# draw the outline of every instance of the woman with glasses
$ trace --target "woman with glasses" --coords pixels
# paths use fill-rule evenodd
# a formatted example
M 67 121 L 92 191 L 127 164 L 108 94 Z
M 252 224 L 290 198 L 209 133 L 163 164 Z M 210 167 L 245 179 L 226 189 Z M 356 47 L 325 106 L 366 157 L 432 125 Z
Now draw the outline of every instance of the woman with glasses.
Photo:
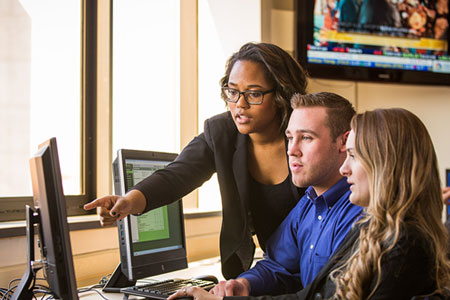
M 350 202 L 366 208 L 362 217 L 355 225 L 333 256 L 317 275 L 313 282 L 304 289 L 295 294 L 256 297 L 242 296 L 235 299 L 244 300 L 295 300 L 346 299 L 350 300 L 371 299 L 395 300 L 426 299 L 450 299 L 450 263 L 447 253 L 448 234 L 441 220 L 443 207 L 437 159 L 431 139 L 424 125 L 417 116 L 406 109 L 379 109 L 359 114 L 353 118 L 351 131 L 346 144 L 347 158 L 339 171 L 351 185 Z M 181 290 L 168 299 L 190 295 L 197 300 L 221 300 L 222 298 L 195 287 Z
M 138 214 L 167 204 L 181 198 L 201 185 L 217 172 L 222 202 L 222 228 L 220 238 L 220 248 L 222 271 L 225 278 L 233 278 L 249 268 L 252 262 L 255 248 L 251 235 L 255 234 L 263 250 L 267 239 L 303 195 L 304 190 L 293 185 L 288 165 L 287 154 L 287 145 L 284 133 L 291 113 L 289 101 L 293 93 L 306 93 L 307 77 L 301 66 L 286 52 L 276 45 L 265 43 L 247 43 L 229 58 L 221 85 L 222 97 L 228 108 L 227 112 L 215 116 L 205 121 L 204 132 L 192 140 L 182 151 L 176 160 L 164 169 L 156 172 L 142 181 L 124 196 L 107 196 L 97 199 L 86 205 L 85 209 L 101 207 L 100 214 L 102 225 L 111 224 L 129 214 Z

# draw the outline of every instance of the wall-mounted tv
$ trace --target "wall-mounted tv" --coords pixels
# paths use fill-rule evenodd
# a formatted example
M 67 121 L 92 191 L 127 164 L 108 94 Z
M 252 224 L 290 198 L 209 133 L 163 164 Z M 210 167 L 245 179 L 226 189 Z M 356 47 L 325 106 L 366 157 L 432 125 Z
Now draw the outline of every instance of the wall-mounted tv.
M 313 78 L 322 78 L 347 80 L 436 85 L 450 85 L 450 57 L 448 49 L 450 36 L 449 29 L 449 0 L 295 0 L 296 26 L 295 56 Z

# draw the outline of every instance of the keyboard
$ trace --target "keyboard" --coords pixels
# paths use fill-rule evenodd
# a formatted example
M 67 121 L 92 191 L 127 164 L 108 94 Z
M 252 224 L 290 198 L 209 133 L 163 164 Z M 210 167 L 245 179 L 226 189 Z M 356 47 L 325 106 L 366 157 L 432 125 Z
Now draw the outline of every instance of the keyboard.
M 170 280 L 159 281 L 146 284 L 129 287 L 120 289 L 120 292 L 126 295 L 132 295 L 144 297 L 150 299 L 164 300 L 177 291 L 183 287 L 198 286 L 208 290 L 212 289 L 216 284 L 212 281 L 205 280 L 199 279 L 168 279 Z

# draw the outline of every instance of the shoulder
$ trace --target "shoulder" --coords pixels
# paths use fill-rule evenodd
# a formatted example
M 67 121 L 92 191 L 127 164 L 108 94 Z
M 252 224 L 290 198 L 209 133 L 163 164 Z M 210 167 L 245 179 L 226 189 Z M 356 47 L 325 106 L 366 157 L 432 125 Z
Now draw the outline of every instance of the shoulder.
M 237 132 L 237 129 L 232 118 L 231 113 L 229 111 L 219 114 L 218 114 L 204 121 L 205 132 L 207 129 L 210 131 L 224 130 L 233 131 Z
M 347 218 L 352 218 L 355 216 L 360 215 L 363 209 L 363 208 L 354 204 L 350 202 L 349 197 L 351 193 L 351 191 L 346 191 L 340 198 L 336 203 L 335 206 L 340 215 L 342 215 Z
M 403 255 L 407 253 L 413 253 L 420 256 L 427 257 L 431 255 L 429 245 L 429 239 L 427 235 L 416 227 L 411 225 L 405 224 L 402 229 L 402 231 L 396 244 L 393 249 L 395 255 Z
M 234 145 L 238 136 L 241 135 L 238 130 L 233 120 L 230 112 L 226 112 L 214 116 L 208 119 L 204 123 L 204 136 L 208 143 L 214 146 L 212 147 L 221 146 L 225 146 Z
M 311 200 L 308 199 L 306 195 L 303 195 L 297 203 L 295 207 L 290 211 L 288 215 L 283 222 L 287 222 L 291 223 L 291 225 L 297 228 L 304 220 L 312 210 L 314 206 Z

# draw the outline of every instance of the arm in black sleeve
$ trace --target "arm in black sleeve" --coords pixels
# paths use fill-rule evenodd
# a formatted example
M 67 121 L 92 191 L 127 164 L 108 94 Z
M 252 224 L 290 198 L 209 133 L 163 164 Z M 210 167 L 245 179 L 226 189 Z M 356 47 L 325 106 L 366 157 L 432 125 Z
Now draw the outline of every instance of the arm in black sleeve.
M 152 209 L 168 204 L 181 198 L 201 185 L 210 178 L 215 171 L 214 158 L 214 154 L 207 142 L 203 133 L 191 141 L 182 151 L 175 161 L 171 163 L 165 168 L 157 171 L 137 184 L 134 188 L 142 192 L 145 196 L 147 200 L 146 212 Z

